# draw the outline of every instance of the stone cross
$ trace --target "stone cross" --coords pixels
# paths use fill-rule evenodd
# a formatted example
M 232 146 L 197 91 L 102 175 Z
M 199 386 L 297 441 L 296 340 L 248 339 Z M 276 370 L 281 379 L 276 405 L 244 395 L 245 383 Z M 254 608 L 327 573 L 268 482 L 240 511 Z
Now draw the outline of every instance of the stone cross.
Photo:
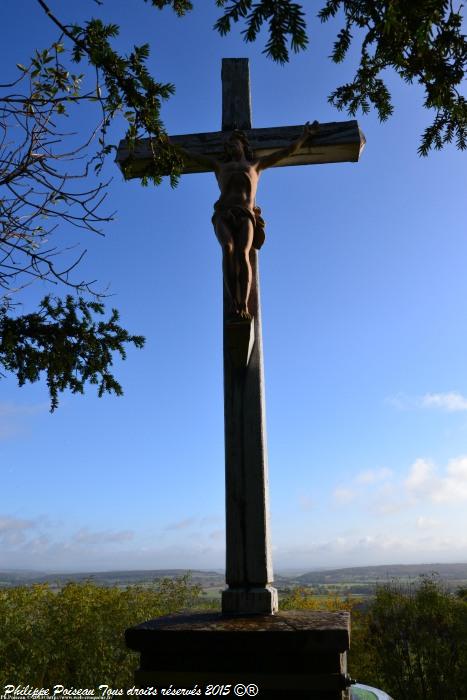
M 226 493 L 226 580 L 228 587 L 222 594 L 222 613 L 271 614 L 278 609 L 277 592 L 272 586 L 273 580 L 269 526 L 268 476 L 260 297 L 257 250 L 251 248 L 252 282 L 248 305 L 253 320 L 249 323 L 230 322 L 231 302 L 224 287 L 224 402 Z M 248 58 L 222 60 L 222 131 L 169 137 L 171 142 L 187 150 L 210 156 L 221 156 L 226 133 L 236 129 L 244 130 L 256 157 L 263 157 L 299 138 L 304 125 L 253 129 L 251 125 L 251 106 Z M 357 161 L 366 141 L 355 120 L 346 122 L 321 124 L 317 136 L 294 154 L 280 162 L 279 166 L 353 161 Z M 127 178 L 143 176 L 152 160 L 152 147 L 149 140 L 142 140 L 131 155 L 125 142 L 121 141 L 116 159 Z M 183 173 L 206 172 L 206 168 L 198 163 L 187 161 Z

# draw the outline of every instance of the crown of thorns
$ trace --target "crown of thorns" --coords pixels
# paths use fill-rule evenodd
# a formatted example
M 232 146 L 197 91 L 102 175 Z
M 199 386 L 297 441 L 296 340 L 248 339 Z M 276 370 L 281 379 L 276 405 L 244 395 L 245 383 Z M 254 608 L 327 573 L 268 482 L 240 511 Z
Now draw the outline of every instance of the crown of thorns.
M 254 156 L 247 136 L 244 131 L 238 129 L 234 129 L 227 140 L 225 141 L 225 145 L 231 142 L 236 141 L 240 141 L 244 148 L 245 155 L 248 160 L 252 160 Z

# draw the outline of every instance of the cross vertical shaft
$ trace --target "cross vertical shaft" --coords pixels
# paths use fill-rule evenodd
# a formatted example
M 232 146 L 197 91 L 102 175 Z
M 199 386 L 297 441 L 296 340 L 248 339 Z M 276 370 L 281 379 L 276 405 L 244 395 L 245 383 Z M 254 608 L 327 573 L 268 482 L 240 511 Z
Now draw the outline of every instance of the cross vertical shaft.
M 271 585 L 273 578 L 269 529 L 269 504 L 263 360 L 258 261 L 257 252 L 253 247 L 250 252 L 250 262 L 252 269 L 252 281 L 248 305 L 253 318 L 251 332 L 249 355 L 243 363 L 236 361 L 232 351 L 232 329 L 229 325 L 230 300 L 225 287 L 223 306 L 224 348 L 224 402 L 226 493 L 226 581 L 229 587 L 222 593 L 222 612 L 227 613 L 274 613 L 277 609 L 277 592 Z M 251 109 L 248 59 L 223 59 L 222 66 L 222 131 L 251 128 Z
M 252 272 L 252 282 L 249 297 L 244 284 L 246 270 L 237 268 L 236 282 L 232 281 L 232 267 L 228 268 L 226 278 L 231 295 L 224 290 L 224 378 L 227 546 L 226 563 L 227 590 L 222 593 L 222 612 L 270 613 L 277 609 L 277 593 L 270 585 L 273 576 L 270 550 L 267 460 L 261 320 L 259 296 L 258 254 L 252 246 L 249 256 Z M 224 159 L 225 133 L 237 129 L 244 130 L 257 161 L 266 159 L 279 150 L 284 150 L 299 139 L 302 146 L 267 167 L 344 162 L 357 162 L 365 144 L 365 138 L 356 121 L 334 122 L 319 125 L 319 131 L 310 143 L 300 139 L 303 133 L 303 125 L 252 129 L 248 59 L 222 59 L 222 131 L 170 136 L 170 142 L 184 150 L 184 174 L 215 171 Z M 120 142 L 116 159 L 127 179 L 153 174 L 158 148 L 154 138 L 139 140 L 134 148 L 125 140 Z M 232 300 L 237 303 L 238 322 L 231 320 Z M 253 321 L 246 320 L 244 312 L 249 308 L 253 316 Z M 243 209 L 241 200 L 234 202 L 234 209 Z M 253 214 L 250 201 L 247 216 Z

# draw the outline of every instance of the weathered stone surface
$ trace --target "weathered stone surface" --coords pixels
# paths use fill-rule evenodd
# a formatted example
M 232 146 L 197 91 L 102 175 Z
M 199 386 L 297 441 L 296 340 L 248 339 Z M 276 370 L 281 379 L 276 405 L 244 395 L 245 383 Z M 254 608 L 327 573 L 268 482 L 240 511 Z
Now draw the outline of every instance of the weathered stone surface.
M 327 612 L 289 611 L 271 615 L 239 616 L 214 613 L 172 615 L 152 620 L 131 629 L 126 632 L 127 646 L 141 653 L 141 663 L 134 679 L 140 684 L 167 685 L 171 683 L 183 687 L 206 684 L 255 683 L 260 690 L 258 698 L 288 698 L 290 692 L 295 697 L 319 700 L 342 700 L 347 697 L 348 679 L 346 661 L 350 632 L 349 614 L 345 612 Z
M 311 145 L 304 146 L 297 152 L 273 167 L 281 167 L 289 165 L 300 165 L 345 162 L 357 162 L 366 142 L 356 120 L 319 124 L 319 132 Z M 303 131 L 303 124 L 291 126 L 247 129 L 245 133 L 256 156 L 263 157 L 299 138 Z M 219 158 L 223 152 L 223 145 L 227 135 L 224 131 L 170 136 L 171 142 L 188 150 Z M 140 141 L 133 154 L 131 169 L 124 169 L 130 155 L 126 142 L 121 140 L 117 151 L 116 160 L 128 179 L 143 176 L 152 160 L 152 150 L 148 138 Z M 208 172 L 208 169 L 194 162 L 187 162 L 183 174 Z
M 235 589 L 234 595 L 228 590 L 222 594 L 222 608 L 227 612 L 261 613 L 277 611 L 277 593 L 271 586 L 273 579 L 270 538 L 267 448 L 261 318 L 259 291 L 258 258 L 257 251 L 253 249 L 249 252 L 252 269 L 252 284 L 249 299 L 249 308 L 254 320 L 254 343 L 247 368 L 242 372 L 235 367 L 229 349 L 228 326 L 224 323 L 224 411 L 225 433 L 226 501 L 226 579 L 229 589 Z M 268 589 L 271 593 L 263 597 L 247 593 L 252 589 Z M 228 318 L 230 303 L 228 297 L 224 292 L 224 319 Z
M 214 639 L 215 635 L 234 645 L 234 649 L 238 649 L 237 644 L 241 643 L 243 652 L 251 650 L 260 651 L 259 642 L 273 646 L 278 650 L 295 652 L 326 651 L 337 651 L 342 652 L 348 650 L 350 641 L 350 614 L 346 611 L 281 611 L 273 615 L 258 615 L 250 616 L 221 614 L 217 612 L 173 614 L 153 619 L 126 630 L 126 640 L 129 647 L 135 650 L 152 649 L 162 643 L 166 650 L 183 648 L 185 644 L 191 646 L 196 636 L 197 644 Z M 170 634 L 177 631 L 175 636 Z
M 224 58 L 222 61 L 222 70 L 221 74 L 222 86 L 222 131 L 230 131 L 237 129 L 245 130 L 251 128 L 252 119 L 251 116 L 251 101 L 249 67 L 249 60 L 246 58 Z
M 238 589 L 230 588 L 222 592 L 222 610 L 224 614 L 237 613 L 240 611 L 245 614 L 273 614 L 278 608 L 278 595 L 277 590 L 273 587 L 268 585 L 264 587 L 247 588 L 243 587 Z

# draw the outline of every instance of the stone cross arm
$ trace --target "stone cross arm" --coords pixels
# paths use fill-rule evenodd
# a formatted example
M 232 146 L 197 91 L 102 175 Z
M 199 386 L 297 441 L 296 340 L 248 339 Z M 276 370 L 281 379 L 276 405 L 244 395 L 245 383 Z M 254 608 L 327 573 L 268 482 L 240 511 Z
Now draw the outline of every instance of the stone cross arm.
M 355 119 L 344 122 L 333 122 L 320 124 L 318 134 L 307 144 L 294 154 L 286 158 L 275 166 L 316 164 L 358 161 L 365 144 L 365 138 Z M 256 157 L 263 157 L 277 149 L 286 147 L 293 141 L 299 138 L 303 131 L 303 125 L 292 126 L 244 129 Z M 121 141 L 117 150 L 116 161 L 127 179 L 141 177 L 145 175 L 152 161 L 152 152 L 149 138 L 139 141 L 131 157 L 126 141 Z M 171 142 L 193 152 L 215 157 L 221 157 L 223 152 L 223 144 L 226 138 L 226 132 L 218 131 L 195 134 L 176 135 L 170 137 Z M 191 161 L 185 164 L 184 174 L 207 172 L 207 168 Z

